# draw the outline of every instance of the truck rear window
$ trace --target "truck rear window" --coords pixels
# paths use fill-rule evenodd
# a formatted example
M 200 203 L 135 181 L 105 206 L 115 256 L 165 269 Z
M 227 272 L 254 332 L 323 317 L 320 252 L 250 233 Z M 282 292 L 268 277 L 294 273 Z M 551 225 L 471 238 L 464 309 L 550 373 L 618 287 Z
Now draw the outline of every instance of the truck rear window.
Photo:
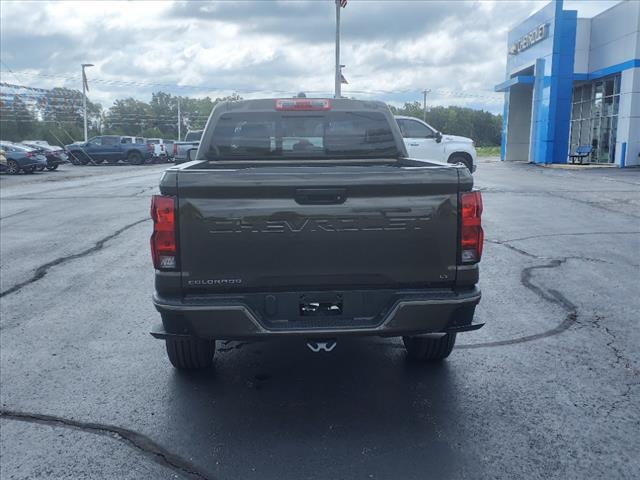
M 189 132 L 185 137 L 184 141 L 187 142 L 195 142 L 200 141 L 203 132 L 201 131 L 192 131 L 194 132 Z
M 396 157 L 400 155 L 397 144 L 385 115 L 379 112 L 360 111 L 356 112 L 243 112 L 223 114 L 216 123 L 211 141 L 204 152 L 207 160 L 252 159 L 315 159 Z

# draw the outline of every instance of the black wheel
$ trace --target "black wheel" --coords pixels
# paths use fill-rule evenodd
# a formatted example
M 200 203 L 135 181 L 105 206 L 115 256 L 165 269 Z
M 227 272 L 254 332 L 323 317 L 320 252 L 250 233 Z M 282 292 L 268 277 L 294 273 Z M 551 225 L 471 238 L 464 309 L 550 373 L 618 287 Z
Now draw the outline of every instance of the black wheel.
M 34 165 L 33 167 L 29 167 L 22 170 L 27 174 L 34 174 L 35 170 L 36 172 L 36 168 Z
M 448 357 L 455 345 L 456 337 L 456 333 L 449 333 L 439 337 L 403 337 L 403 341 L 409 357 L 415 360 L 426 361 L 440 361 Z
M 468 158 L 466 156 L 460 155 L 455 155 L 455 154 L 449 159 L 448 163 L 456 164 L 457 163 L 462 163 L 468 168 L 471 173 L 472 171 L 472 161 Z
M 11 175 L 15 175 L 19 173 L 20 169 L 18 162 L 14 160 L 8 160 L 7 165 L 7 173 Z
M 189 337 L 187 338 L 170 338 L 166 339 L 166 348 L 168 357 L 170 361 L 175 368 L 183 370 L 205 369 L 211 367 L 215 351 L 215 341 L 206 340 Z
M 57 169 L 59 165 L 60 164 L 55 164 L 53 165 L 45 167 L 48 169 L 46 170 L 52 171 L 57 170 Z
M 44 165 L 40 165 L 36 167 L 37 171 L 44 171 L 45 167 Z
M 74 152 L 72 155 L 76 158 L 77 164 L 86 165 L 89 163 L 89 158 L 82 152 Z
M 127 159 L 130 164 L 135 165 L 140 165 L 142 164 L 144 160 L 142 156 L 139 152 L 132 151 L 127 155 Z

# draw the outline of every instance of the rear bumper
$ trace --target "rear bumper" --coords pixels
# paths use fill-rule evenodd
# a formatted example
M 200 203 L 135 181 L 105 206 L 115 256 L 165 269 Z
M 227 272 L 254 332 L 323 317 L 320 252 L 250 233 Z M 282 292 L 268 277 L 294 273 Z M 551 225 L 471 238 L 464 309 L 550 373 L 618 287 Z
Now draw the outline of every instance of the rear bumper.
M 40 163 L 37 159 L 29 158 L 22 158 L 17 160 L 18 164 L 21 169 L 28 169 L 26 168 L 36 167 L 40 165 Z
M 386 291 L 380 293 L 380 304 L 385 306 L 375 315 L 356 317 L 324 316 L 301 317 L 294 313 L 298 305 L 290 305 L 289 314 L 269 319 L 269 314 L 257 307 L 256 298 L 282 297 L 283 301 L 290 302 L 301 296 L 297 293 L 269 294 L 257 294 L 238 297 L 215 295 L 190 300 L 162 298 L 155 294 L 152 301 L 162 317 L 162 324 L 155 327 L 151 333 L 156 338 L 186 335 L 209 339 L 235 339 L 262 338 L 276 336 L 299 336 L 307 338 L 321 338 L 354 335 L 398 336 L 440 332 L 458 332 L 479 329 L 484 324 L 473 324 L 474 310 L 481 297 L 480 289 L 474 288 L 462 291 L 440 289 L 436 290 Z M 366 292 L 367 297 L 361 292 L 343 292 L 345 298 L 371 298 L 372 292 Z
M 50 155 L 52 156 L 47 156 L 47 166 L 51 167 L 54 166 L 64 164 L 69 162 L 68 157 L 67 155 L 62 156 Z

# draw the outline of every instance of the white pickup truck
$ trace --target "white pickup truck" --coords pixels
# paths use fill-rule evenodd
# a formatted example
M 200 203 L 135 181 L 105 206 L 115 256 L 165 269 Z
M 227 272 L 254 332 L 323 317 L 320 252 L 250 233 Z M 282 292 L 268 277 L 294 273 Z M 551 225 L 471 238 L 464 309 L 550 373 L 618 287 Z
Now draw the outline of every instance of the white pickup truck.
M 159 138 L 147 138 L 145 143 L 153 145 L 153 161 L 166 161 L 169 157 L 169 153 L 163 139 Z
M 476 169 L 476 152 L 473 140 L 469 138 L 452 135 L 444 135 L 423 121 L 414 117 L 402 116 L 395 116 L 401 132 L 410 158 L 421 159 L 451 163 L 463 163 L 473 173 Z

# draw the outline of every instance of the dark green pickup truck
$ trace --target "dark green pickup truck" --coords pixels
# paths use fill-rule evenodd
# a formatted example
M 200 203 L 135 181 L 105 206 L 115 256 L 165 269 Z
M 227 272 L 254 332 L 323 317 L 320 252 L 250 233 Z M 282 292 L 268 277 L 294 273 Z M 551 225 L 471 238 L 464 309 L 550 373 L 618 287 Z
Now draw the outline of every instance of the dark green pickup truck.
M 154 337 L 165 340 L 169 359 L 176 368 L 202 368 L 211 366 L 217 340 L 294 336 L 303 339 L 313 351 L 330 351 L 340 337 L 347 335 L 402 336 L 410 356 L 423 360 L 441 360 L 450 354 L 458 332 L 474 330 L 483 325 L 473 323 L 474 310 L 482 295 L 476 285 L 483 240 L 481 223 L 482 201 L 466 166 L 409 159 L 398 127 L 387 106 L 379 102 L 333 99 L 293 98 L 220 103 L 213 109 L 194 161 L 167 169 L 160 183 L 161 194 L 153 197 L 151 210 L 154 226 L 151 243 L 155 274 L 154 304 L 163 321 L 151 332 Z

